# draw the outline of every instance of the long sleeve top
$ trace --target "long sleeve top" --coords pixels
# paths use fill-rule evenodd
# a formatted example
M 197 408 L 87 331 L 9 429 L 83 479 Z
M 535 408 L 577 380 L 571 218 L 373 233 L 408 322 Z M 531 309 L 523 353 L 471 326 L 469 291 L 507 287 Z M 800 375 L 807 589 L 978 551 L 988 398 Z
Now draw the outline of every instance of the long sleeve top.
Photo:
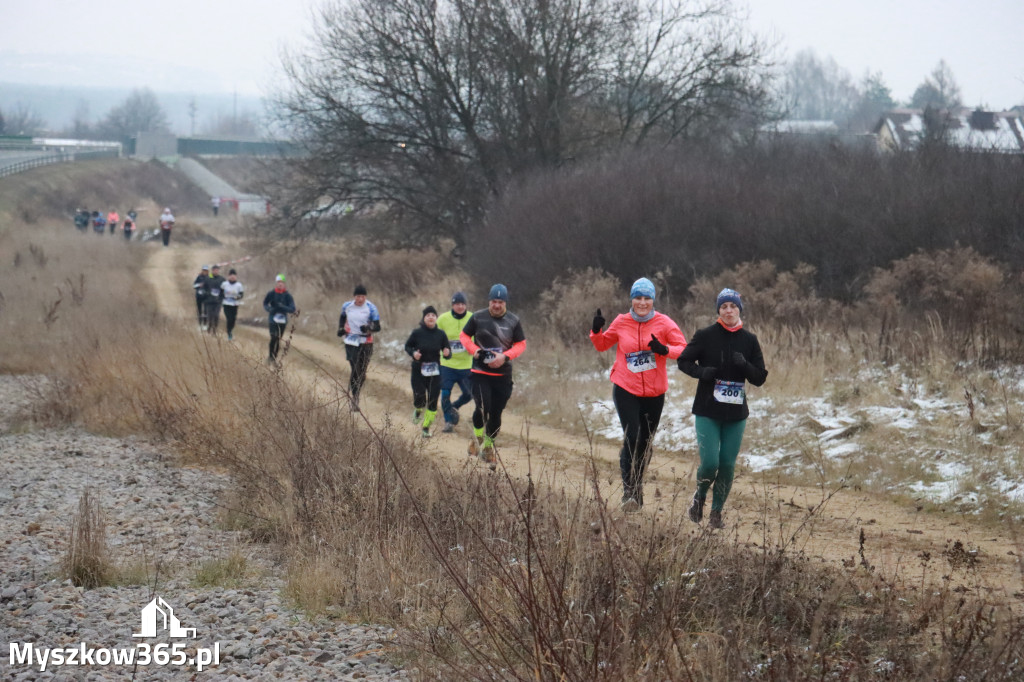
M 610 376 L 611 382 L 638 397 L 654 397 L 664 394 L 668 389 L 667 368 L 667 359 L 677 359 L 687 346 L 685 337 L 675 322 L 666 315 L 657 311 L 649 321 L 638 322 L 628 313 L 618 315 L 606 329 L 597 333 L 591 332 L 590 339 L 595 348 L 602 352 L 617 345 L 616 356 Z M 667 356 L 660 355 L 651 351 L 650 344 L 652 334 L 670 350 Z
M 759 386 L 763 385 L 767 377 L 762 351 L 756 335 L 742 328 L 732 332 L 717 322 L 696 332 L 677 362 L 679 369 L 688 375 L 699 379 L 692 408 L 693 414 L 723 421 L 739 421 L 747 418 L 749 414 L 744 381 Z M 741 365 L 734 362 L 733 355 L 736 351 L 743 354 L 744 361 Z M 714 368 L 712 378 L 703 378 L 704 368 Z

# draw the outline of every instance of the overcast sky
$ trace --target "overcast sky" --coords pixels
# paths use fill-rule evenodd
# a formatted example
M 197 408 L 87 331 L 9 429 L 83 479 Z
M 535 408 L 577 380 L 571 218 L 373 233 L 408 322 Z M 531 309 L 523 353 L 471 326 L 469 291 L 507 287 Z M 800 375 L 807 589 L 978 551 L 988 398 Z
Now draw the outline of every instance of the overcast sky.
M 155 90 L 266 94 L 276 83 L 282 46 L 300 46 L 311 25 L 311 12 L 322 0 L 83 0 L 0 0 L 0 82 L 125 87 L 148 86 Z M 831 56 L 859 82 L 866 71 L 881 72 L 895 99 L 905 101 L 942 58 L 946 60 L 962 90 L 965 103 L 1000 109 L 1024 102 L 1024 0 L 989 0 L 983 4 L 956 0 L 749 0 L 751 29 L 778 41 L 783 56 L 791 56 L 805 48 L 813 48 L 822 57 Z M 747 0 L 738 0 L 738 6 L 747 7 Z

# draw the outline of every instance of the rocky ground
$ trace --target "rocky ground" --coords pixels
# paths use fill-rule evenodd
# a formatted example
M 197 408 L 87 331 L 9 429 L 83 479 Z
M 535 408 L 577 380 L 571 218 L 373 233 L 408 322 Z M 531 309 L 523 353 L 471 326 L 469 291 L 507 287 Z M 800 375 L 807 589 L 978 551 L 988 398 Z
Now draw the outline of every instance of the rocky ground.
M 282 595 L 281 568 L 266 549 L 247 544 L 236 533 L 218 527 L 219 501 L 228 482 L 223 474 L 179 466 L 160 444 L 136 438 L 120 439 L 100 437 L 77 429 L 41 430 L 24 428 L 23 414 L 30 403 L 31 385 L 39 379 L 0 376 L 0 538 L 0 638 L 9 644 L 0 664 L 2 679 L 23 680 L 192 679 L 198 675 L 195 659 L 203 648 L 220 660 L 200 674 L 232 680 L 390 680 L 408 677 L 389 660 L 390 628 L 311 619 L 290 607 Z M 61 577 L 60 569 L 73 518 L 86 487 L 98 498 L 105 516 L 110 557 L 119 568 L 119 585 L 83 591 Z M 183 628 L 195 628 L 195 637 L 171 638 L 161 626 L 156 637 L 132 637 L 143 629 L 142 609 L 157 597 L 167 603 Z M 150 665 L 105 663 L 105 658 L 133 649 L 138 658 L 149 644 Z M 243 575 L 226 575 L 215 586 L 202 586 L 201 571 L 227 565 Z M 56 651 L 92 651 L 92 664 L 55 663 Z M 32 663 L 26 661 L 27 644 L 33 644 Z M 162 665 L 156 660 L 164 655 L 172 659 Z M 184 644 L 177 650 L 159 645 Z M 39 657 L 49 655 L 45 670 Z

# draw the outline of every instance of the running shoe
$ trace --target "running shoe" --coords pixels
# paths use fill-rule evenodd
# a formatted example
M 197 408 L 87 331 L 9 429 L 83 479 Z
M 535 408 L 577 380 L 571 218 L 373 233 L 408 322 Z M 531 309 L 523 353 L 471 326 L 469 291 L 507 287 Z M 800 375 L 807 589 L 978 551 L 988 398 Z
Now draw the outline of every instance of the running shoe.
M 688 510 L 688 515 L 690 520 L 695 523 L 700 523 L 703 518 L 703 509 L 705 500 L 698 497 L 696 493 L 695 494 Z
M 711 510 L 709 517 L 709 527 L 717 529 L 724 529 L 725 525 L 722 518 L 722 512 L 719 510 Z
M 446 422 L 445 425 L 442 430 L 443 433 L 450 433 L 454 432 L 454 424 L 451 422 Z

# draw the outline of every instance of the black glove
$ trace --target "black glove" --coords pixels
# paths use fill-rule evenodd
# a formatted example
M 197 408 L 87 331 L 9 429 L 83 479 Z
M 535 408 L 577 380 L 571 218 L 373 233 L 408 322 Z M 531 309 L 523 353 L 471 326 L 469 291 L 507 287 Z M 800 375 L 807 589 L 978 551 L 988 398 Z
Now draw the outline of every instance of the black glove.
M 669 351 L 668 347 L 666 346 L 657 339 L 655 335 L 652 334 L 649 346 L 652 351 L 660 355 L 668 355 Z
M 442 353 L 443 357 L 447 359 L 451 357 L 452 353 L 450 349 L 450 348 L 447 347 L 442 350 Z
M 592 332 L 596 334 L 601 331 L 606 322 L 605 318 L 602 315 L 600 309 L 597 309 L 593 319 L 592 328 Z
M 476 360 L 482 363 L 485 363 L 493 359 L 493 352 L 489 350 L 483 349 L 481 348 L 476 352 L 474 356 Z
M 701 380 L 714 380 L 718 370 L 718 368 L 708 366 L 710 367 L 701 367 Z
M 732 360 L 733 364 L 742 367 L 746 365 L 746 358 L 741 352 L 737 351 L 732 353 Z
M 343 337 L 345 334 L 344 329 L 340 328 L 337 331 L 337 336 L 339 337 Z
M 365 324 L 359 327 L 360 332 L 363 334 L 368 334 L 370 331 L 370 326 Z

